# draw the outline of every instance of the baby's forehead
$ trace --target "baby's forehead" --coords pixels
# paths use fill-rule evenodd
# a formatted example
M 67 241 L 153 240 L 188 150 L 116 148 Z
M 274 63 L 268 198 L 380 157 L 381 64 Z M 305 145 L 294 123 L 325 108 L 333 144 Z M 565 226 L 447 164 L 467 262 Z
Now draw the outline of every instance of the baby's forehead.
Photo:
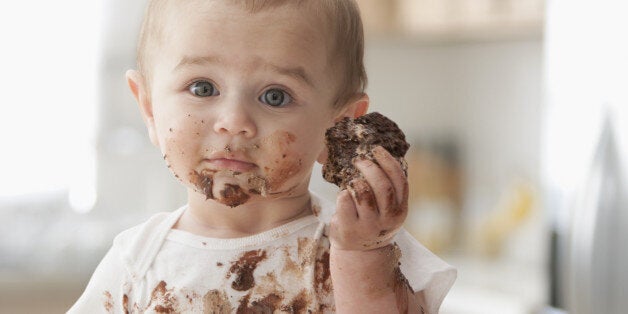
M 273 12 L 289 12 L 293 16 L 299 16 L 299 19 L 306 21 L 313 25 L 319 34 L 323 34 L 325 38 L 337 37 L 335 33 L 341 30 L 333 31 L 332 24 L 338 24 L 333 19 L 333 6 L 323 4 L 330 1 L 314 0 L 213 0 L 194 0 L 188 1 L 160 0 L 166 3 L 152 10 L 159 11 L 149 15 L 157 16 L 154 21 L 161 25 L 154 25 L 153 29 L 159 29 L 163 30 L 175 26 L 192 13 L 204 12 L 209 17 L 217 14 L 225 14 L 230 20 L 245 19 L 259 15 L 263 15 L 269 19 L 268 23 L 273 23 L 280 22 L 280 20 L 273 21 Z M 234 11 L 238 11 L 238 14 L 233 14 Z
M 172 40 L 182 36 L 190 36 L 204 31 L 201 27 L 197 27 L 192 24 L 184 31 L 178 26 L 200 13 L 204 13 L 208 19 L 220 17 L 227 18 L 226 22 L 242 21 L 246 19 L 255 18 L 266 20 L 270 27 L 281 22 L 282 17 L 296 17 L 306 28 L 283 29 L 280 31 L 293 34 L 296 42 L 306 40 L 318 46 L 316 56 L 325 56 L 325 68 L 336 68 L 333 72 L 346 71 L 347 58 L 355 59 L 355 52 L 348 40 L 343 39 L 350 30 L 342 30 L 348 19 L 356 14 L 359 20 L 359 13 L 339 13 L 341 4 L 351 0 L 336 0 L 332 1 L 320 0 L 191 0 L 184 1 L 166 0 L 151 0 L 143 26 L 138 49 L 138 68 L 149 77 L 163 55 L 161 51 L 165 48 L 172 45 Z M 342 74 L 343 78 L 349 74 Z
M 174 5 L 161 19 L 159 39 L 160 43 L 151 49 L 158 50 L 180 41 L 181 37 L 192 37 L 197 45 L 219 47 L 219 42 L 228 41 L 232 38 L 240 38 L 243 43 L 248 38 L 249 45 L 240 45 L 254 50 L 261 48 L 253 44 L 258 42 L 259 37 L 241 37 L 242 33 L 258 34 L 277 44 L 275 50 L 290 50 L 317 59 L 323 55 L 328 62 L 334 36 L 330 34 L 330 29 L 310 3 L 319 1 L 269 1 L 265 2 L 255 1 L 236 1 L 232 0 L 204 1 L 197 0 L 192 2 L 200 2 L 204 5 L 198 6 L 189 3 Z M 292 69 L 287 73 L 303 77 L 299 69 Z M 253 2 L 267 4 L 263 7 L 255 7 L 248 4 Z M 293 68 L 313 63 L 309 62 L 301 65 L 293 63 Z M 218 32 L 223 37 L 215 37 Z M 272 2 L 276 5 L 267 5 Z M 234 28 L 234 24 L 239 26 Z

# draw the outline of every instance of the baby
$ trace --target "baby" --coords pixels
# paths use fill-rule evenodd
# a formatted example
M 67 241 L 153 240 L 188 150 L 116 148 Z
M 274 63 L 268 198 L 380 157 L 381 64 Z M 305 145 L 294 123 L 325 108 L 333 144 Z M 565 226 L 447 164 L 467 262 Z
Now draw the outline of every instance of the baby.
M 169 169 L 188 191 L 188 203 L 174 212 L 156 214 L 151 219 L 118 235 L 70 313 L 271 313 L 275 312 L 306 313 L 340 312 L 345 313 L 436 313 L 457 272 L 428 251 L 401 228 L 408 209 L 408 182 L 398 161 L 379 146 L 371 151 L 376 161 L 358 160 L 354 163 L 362 176 L 338 194 L 335 205 L 313 195 L 308 188 L 313 165 L 326 159 L 324 131 L 345 117 L 355 118 L 367 113 L 369 99 L 365 93 L 366 75 L 363 64 L 363 31 L 358 9 L 354 0 L 151 0 L 141 30 L 138 52 L 138 69 L 127 71 L 128 84 L 138 103 L 152 143 L 159 148 Z

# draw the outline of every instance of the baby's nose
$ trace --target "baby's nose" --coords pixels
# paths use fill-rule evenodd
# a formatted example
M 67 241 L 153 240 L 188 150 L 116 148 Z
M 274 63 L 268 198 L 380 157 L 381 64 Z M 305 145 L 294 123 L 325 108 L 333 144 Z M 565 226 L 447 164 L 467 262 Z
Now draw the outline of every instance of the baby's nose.
M 255 122 L 254 122 L 252 113 L 248 111 L 247 104 L 239 102 L 238 103 L 228 104 L 224 105 L 218 112 L 218 116 L 216 118 L 214 126 L 214 131 L 217 133 L 226 133 L 233 136 L 239 135 L 250 138 L 250 137 L 254 137 L 257 131 Z

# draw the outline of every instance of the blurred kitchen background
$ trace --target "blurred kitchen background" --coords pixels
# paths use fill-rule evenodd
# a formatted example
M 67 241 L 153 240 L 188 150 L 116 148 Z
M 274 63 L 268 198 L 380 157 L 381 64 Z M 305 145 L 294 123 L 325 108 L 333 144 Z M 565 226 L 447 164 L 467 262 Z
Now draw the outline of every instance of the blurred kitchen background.
M 367 35 L 366 60 L 372 108 L 398 121 L 413 146 L 407 157 L 410 166 L 411 210 L 406 226 L 414 236 L 444 259 L 458 268 L 459 278 L 442 305 L 441 313 L 623 313 L 628 306 L 628 271 L 619 268 L 628 264 L 628 184 L 628 23 L 626 2 L 607 0 L 360 0 Z M 33 0 L 0 2 L 0 129 L 0 221 L 4 222 L 0 239 L 0 313 L 62 313 L 76 300 L 117 233 L 144 220 L 156 212 L 173 210 L 185 202 L 184 192 L 168 172 L 157 149 L 152 146 L 124 78 L 125 69 L 134 68 L 136 39 L 145 1 L 107 0 Z M 312 190 L 332 199 L 337 191 L 321 179 L 319 165 L 314 172 Z

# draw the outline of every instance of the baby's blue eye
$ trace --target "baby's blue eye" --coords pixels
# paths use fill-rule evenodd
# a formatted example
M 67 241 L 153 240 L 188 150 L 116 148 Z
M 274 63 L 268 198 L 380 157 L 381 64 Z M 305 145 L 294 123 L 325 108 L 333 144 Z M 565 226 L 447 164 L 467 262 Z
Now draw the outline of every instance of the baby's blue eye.
M 190 85 L 189 90 L 193 95 L 200 97 L 206 97 L 218 95 L 218 91 L 217 90 L 212 83 L 205 81 L 197 81 Z
M 282 107 L 290 103 L 292 100 L 291 96 L 286 92 L 280 89 L 270 89 L 265 91 L 261 97 L 260 96 L 260 101 L 271 106 L 276 107 Z

